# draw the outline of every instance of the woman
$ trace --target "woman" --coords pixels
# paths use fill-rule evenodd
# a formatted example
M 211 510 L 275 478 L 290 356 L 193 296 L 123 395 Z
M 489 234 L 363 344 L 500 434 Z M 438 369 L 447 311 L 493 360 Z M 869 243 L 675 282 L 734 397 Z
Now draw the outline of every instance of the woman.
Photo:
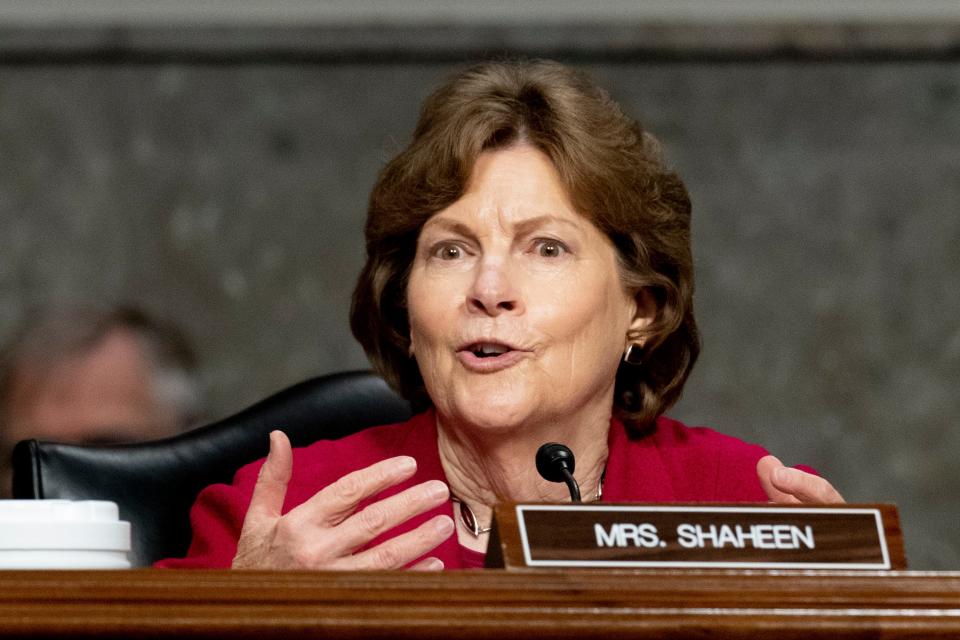
M 486 548 L 492 506 L 501 501 L 564 501 L 566 487 L 540 479 L 533 462 L 537 448 L 548 440 L 566 443 L 577 454 L 576 476 L 586 500 L 839 502 L 841 497 L 823 478 L 784 466 L 761 449 L 706 429 L 692 429 L 661 415 L 677 399 L 700 349 L 692 308 L 692 264 L 689 235 L 690 201 L 681 180 L 663 167 L 655 141 L 624 114 L 608 95 L 582 76 L 555 63 L 485 64 L 453 77 L 426 101 L 411 145 L 386 166 L 371 194 L 366 231 L 368 257 L 354 296 L 351 327 L 379 372 L 424 412 L 405 423 L 366 430 L 339 441 L 322 441 L 293 453 L 284 434 L 273 432 L 269 457 L 239 471 L 233 484 L 205 489 L 193 510 L 194 540 L 187 558 L 160 566 L 231 566 L 239 568 L 434 569 L 480 566 Z

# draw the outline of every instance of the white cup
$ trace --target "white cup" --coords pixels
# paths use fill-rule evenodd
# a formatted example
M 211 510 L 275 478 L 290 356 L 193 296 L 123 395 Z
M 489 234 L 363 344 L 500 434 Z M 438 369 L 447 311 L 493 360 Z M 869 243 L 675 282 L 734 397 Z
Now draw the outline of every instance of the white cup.
M 130 523 L 120 520 L 116 503 L 105 501 L 30 500 L 0 500 L 0 569 L 130 569 L 128 554 L 131 544 Z

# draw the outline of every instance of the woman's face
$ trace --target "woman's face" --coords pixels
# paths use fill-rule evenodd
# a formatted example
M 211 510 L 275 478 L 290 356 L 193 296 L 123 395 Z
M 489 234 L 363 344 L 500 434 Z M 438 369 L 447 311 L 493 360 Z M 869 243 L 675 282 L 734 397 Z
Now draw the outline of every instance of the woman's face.
M 483 153 L 478 159 L 464 196 L 429 219 L 421 230 L 407 291 L 412 348 L 429 393 L 440 415 L 487 429 L 509 428 L 535 421 L 575 418 L 579 413 L 591 410 L 611 411 L 615 378 L 629 328 L 642 326 L 647 319 L 637 318 L 637 304 L 619 280 L 615 248 L 606 236 L 587 219 L 575 211 L 548 156 L 530 146 L 519 146 Z

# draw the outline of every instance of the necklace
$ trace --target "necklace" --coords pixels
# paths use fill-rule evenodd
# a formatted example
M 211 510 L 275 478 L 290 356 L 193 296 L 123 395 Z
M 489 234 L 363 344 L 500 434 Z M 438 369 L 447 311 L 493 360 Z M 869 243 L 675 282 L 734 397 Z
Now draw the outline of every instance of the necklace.
M 481 527 L 476 516 L 468 504 L 455 495 L 451 493 L 449 498 L 458 506 L 459 518 L 460 522 L 464 529 L 476 538 L 477 538 L 492 531 L 492 526 L 485 527 Z M 604 469 L 593 501 L 599 501 L 602 497 L 603 484 L 606 470 Z
M 460 518 L 460 522 L 466 530 L 476 538 L 484 534 L 488 533 L 492 530 L 492 526 L 486 527 L 481 527 L 478 520 L 470 507 L 458 497 L 451 494 L 450 498 L 452 502 L 458 505 L 458 509 Z

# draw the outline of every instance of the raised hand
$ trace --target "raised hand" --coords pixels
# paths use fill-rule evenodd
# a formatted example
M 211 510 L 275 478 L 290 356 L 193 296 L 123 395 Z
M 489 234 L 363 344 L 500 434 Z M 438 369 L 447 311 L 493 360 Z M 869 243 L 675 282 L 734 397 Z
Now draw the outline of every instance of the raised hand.
M 439 506 L 449 498 L 449 489 L 442 481 L 427 481 L 356 511 L 359 502 L 409 478 L 416 472 L 416 461 L 408 455 L 387 459 L 342 477 L 284 515 L 281 511 L 292 469 L 292 452 L 288 438 L 280 430 L 270 433 L 270 452 L 260 472 L 244 522 L 232 568 L 267 569 L 400 569 L 433 549 L 454 532 L 454 522 L 444 514 L 431 519 L 412 530 L 359 553 L 353 553 L 382 533 L 419 514 Z M 444 568 L 438 558 L 426 558 L 411 569 L 436 570 Z
M 757 466 L 758 477 L 771 502 L 781 504 L 841 504 L 846 502 L 836 489 L 825 479 L 798 469 L 786 467 L 775 456 L 769 455 L 759 459 Z

